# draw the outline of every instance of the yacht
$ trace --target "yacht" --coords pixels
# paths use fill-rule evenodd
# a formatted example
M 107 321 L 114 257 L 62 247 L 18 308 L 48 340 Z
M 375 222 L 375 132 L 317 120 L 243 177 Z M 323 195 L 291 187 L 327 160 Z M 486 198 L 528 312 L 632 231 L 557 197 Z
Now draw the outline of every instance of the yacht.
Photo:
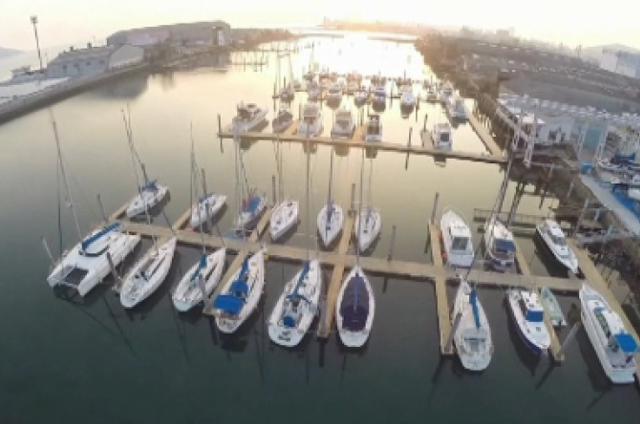
M 124 279 L 120 292 L 120 300 L 123 307 L 129 309 L 134 307 L 146 299 L 159 288 L 165 279 L 171 267 L 172 261 L 175 253 L 177 240 L 175 236 L 159 245 L 157 241 L 152 248 L 145 254 L 143 258 L 136 263 Z
M 438 123 L 435 124 L 431 133 L 434 145 L 435 148 L 442 149 L 451 149 L 453 144 L 453 137 L 452 130 L 451 126 L 447 123 Z
M 226 252 L 226 248 L 220 248 L 209 255 L 203 254 L 198 262 L 195 263 L 184 275 L 172 294 L 172 301 L 177 310 L 181 312 L 187 312 L 195 306 L 204 301 L 210 296 L 221 279 L 225 264 Z
M 500 219 L 494 214 L 485 222 L 483 239 L 485 244 L 486 251 L 489 258 L 491 267 L 499 271 L 510 269 L 515 265 L 515 254 L 516 248 L 514 238 L 512 233 Z
M 331 132 L 331 137 L 344 137 L 349 138 L 353 137 L 355 130 L 356 124 L 353 115 L 351 111 L 345 108 L 339 108 L 335 113 L 333 126 Z
M 216 324 L 221 333 L 230 334 L 236 331 L 241 325 L 255 310 L 262 295 L 265 282 L 264 255 L 264 251 L 260 250 L 251 257 L 246 257 L 241 266 L 228 281 L 224 284 L 221 294 L 216 297 L 213 303 L 213 307 L 216 314 Z
M 454 95 L 450 95 L 446 100 L 446 108 L 449 115 L 451 119 L 461 121 L 468 119 L 466 108 L 464 104 L 464 100 L 459 97 Z
M 438 98 L 437 93 L 433 87 L 431 87 L 427 90 L 426 97 L 426 101 L 432 103 L 434 103 L 438 101 Z
M 311 101 L 315 101 L 319 100 L 322 94 L 322 90 L 320 86 L 314 81 L 308 85 L 307 91 L 308 95 L 308 100 Z
M 107 256 L 110 256 L 114 266 L 118 266 L 135 248 L 141 240 L 140 235 L 130 235 L 120 231 L 120 223 L 114 223 L 102 228 L 97 229 L 67 252 L 62 257 L 48 277 L 47 280 L 51 288 L 60 285 L 74 288 L 83 297 L 105 278 L 112 271 Z
M 380 116 L 376 114 L 371 114 L 368 120 L 366 125 L 364 137 L 365 141 L 376 142 L 382 142 L 382 125 L 380 121 Z
M 126 210 L 127 217 L 132 218 L 141 214 L 150 212 L 149 211 L 163 200 L 169 191 L 168 187 L 158 184 L 156 180 L 152 180 L 140 188 L 138 193 L 131 201 Z
M 290 102 L 294 99 L 295 95 L 295 91 L 294 87 L 290 84 L 289 83 L 286 87 L 282 88 L 281 92 L 279 98 L 280 96 L 281 101 L 289 103 Z
M 453 91 L 452 87 L 448 84 L 444 84 L 441 88 L 440 101 L 444 103 L 445 105 L 448 103 L 449 97 L 453 96 Z
M 382 110 L 386 108 L 386 93 L 384 84 L 379 86 L 377 86 L 373 93 L 372 106 L 377 110 Z
M 551 322 L 554 327 L 562 327 L 567 325 L 565 317 L 556 298 L 548 287 L 542 287 L 540 291 L 540 298 L 546 312 L 549 316 Z
M 323 244 L 326 248 L 333 242 L 342 229 L 344 221 L 344 213 L 342 208 L 330 199 L 329 204 L 325 204 L 318 214 L 317 223 L 318 229 Z
M 620 384 L 633 383 L 636 370 L 636 362 L 634 357 L 638 352 L 638 345 L 633 336 L 627 331 L 623 322 L 619 315 L 613 311 L 602 295 L 584 282 L 579 292 L 579 296 L 581 304 L 581 314 L 583 325 L 601 364 L 606 374 L 613 383 Z
M 551 342 L 550 335 L 544 323 L 544 313 L 543 308 L 537 293 L 516 288 L 507 289 L 507 298 L 509 307 L 520 337 L 529 350 L 538 355 L 542 352 L 548 350 Z
M 367 90 L 361 88 L 354 93 L 354 103 L 357 107 L 361 107 L 365 104 L 366 104 L 369 98 L 369 94 Z
M 557 261 L 573 273 L 576 274 L 579 266 L 578 261 L 574 253 L 567 244 L 565 235 L 558 223 L 552 219 L 548 219 L 543 221 L 536 226 L 536 233 L 542 240 L 550 253 L 555 257 Z
M 471 232 L 468 225 L 462 217 L 451 209 L 447 208 L 442 215 L 440 224 L 447 265 L 448 264 L 455 267 L 471 267 L 474 257 L 474 252 L 471 237 Z
M 402 86 L 401 92 L 400 101 L 401 108 L 405 110 L 412 110 L 416 103 L 416 98 L 414 94 L 410 85 Z
M 197 204 L 192 207 L 190 222 L 190 227 L 196 229 L 217 215 L 226 202 L 227 196 L 219 194 L 212 193 L 202 197 L 198 200 Z
M 345 346 L 355 348 L 362 347 L 367 341 L 371 331 L 375 312 L 375 300 L 372 288 L 368 278 L 364 273 L 360 266 L 356 265 L 351 270 L 344 280 L 339 292 L 336 304 L 336 323 L 340 339 Z
M 352 80 L 348 82 L 347 86 L 346 93 L 350 95 L 356 93 L 359 89 L 359 85 L 357 81 L 353 80 Z
M 456 331 L 453 336 L 457 354 L 464 368 L 471 371 L 481 371 L 487 368 L 490 362 L 494 349 L 492 341 L 491 330 L 490 326 L 483 308 L 478 298 L 476 289 L 470 287 L 466 281 L 461 281 L 456 294 L 451 319 L 453 325 L 459 315 L 459 323 Z
M 299 205 L 298 201 L 292 200 L 285 200 L 277 205 L 274 209 L 270 218 L 270 224 L 269 228 L 271 240 L 276 241 L 289 231 L 298 221 L 298 213 Z
M 355 227 L 354 227 L 360 251 L 363 252 L 370 248 L 374 240 L 379 236 L 381 229 L 381 213 L 372 207 L 364 207 L 356 218 Z
M 322 133 L 323 129 L 322 113 L 321 108 L 317 103 L 308 102 L 303 109 L 303 119 L 298 128 L 297 133 L 302 136 L 308 136 L 313 137 L 318 136 Z
M 326 96 L 326 101 L 332 103 L 337 104 L 341 102 L 343 93 L 343 89 L 341 85 L 337 83 L 331 85 L 327 91 Z
M 285 131 L 293 124 L 294 117 L 290 110 L 282 109 L 278 111 L 277 117 L 272 120 L 272 128 L 275 133 L 281 133 Z
M 265 120 L 269 108 L 259 106 L 254 103 L 248 103 L 246 104 L 242 103 L 237 106 L 237 115 L 232 119 L 233 131 L 246 132 L 254 130 L 257 127 Z

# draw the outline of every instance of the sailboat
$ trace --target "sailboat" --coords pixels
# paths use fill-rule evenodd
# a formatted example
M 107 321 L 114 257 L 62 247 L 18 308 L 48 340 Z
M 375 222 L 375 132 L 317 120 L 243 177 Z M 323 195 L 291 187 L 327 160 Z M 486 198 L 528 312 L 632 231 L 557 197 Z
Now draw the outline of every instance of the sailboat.
M 368 196 L 367 206 L 363 209 L 361 206 L 355 224 L 357 230 L 356 237 L 360 252 L 363 252 L 369 249 L 375 239 L 379 236 L 381 229 L 381 215 L 379 211 L 371 206 L 370 205 L 371 201 L 372 181 L 373 159 L 371 159 L 368 190 Z
M 344 217 L 343 208 L 332 200 L 333 162 L 333 148 L 330 151 L 330 161 L 329 184 L 327 202 L 320 211 L 317 218 L 317 225 L 321 240 L 324 246 L 327 247 L 333 242 L 342 229 L 344 222 Z
M 216 324 L 221 332 L 229 334 L 235 332 L 257 307 L 260 298 L 265 284 L 264 251 L 260 250 L 253 255 L 245 257 L 240 268 L 225 282 L 222 290 L 213 303 L 213 307 L 216 312 Z M 240 185 L 240 172 L 238 162 L 242 163 L 238 135 L 234 139 L 236 162 L 236 177 L 237 185 Z M 246 241 L 244 226 L 242 233 Z
M 473 371 L 481 371 L 487 368 L 490 362 L 494 349 L 491 334 L 491 330 L 484 310 L 478 298 L 476 289 L 470 287 L 468 283 L 464 280 L 460 282 L 455 299 L 451 319 L 454 324 L 458 315 L 460 316 L 458 326 L 454 335 L 454 341 L 456 348 L 457 354 L 464 368 Z
M 192 229 L 201 228 L 203 223 L 208 222 L 214 218 L 220 211 L 226 202 L 227 196 L 222 194 L 214 193 L 209 193 L 206 187 L 206 179 L 204 169 L 202 169 L 202 176 L 203 194 L 193 206 L 190 219 L 190 225 Z M 195 167 L 195 155 L 192 153 L 192 167 Z M 195 181 L 195 168 L 193 168 L 194 183 Z
M 302 268 L 285 286 L 268 320 L 268 330 L 270 339 L 277 344 L 288 347 L 297 346 L 307 332 L 317 313 L 319 305 L 322 282 L 322 275 L 318 259 L 310 260 L 310 251 L 307 247 L 307 259 Z M 310 149 L 306 148 L 306 215 L 307 235 L 309 232 L 309 197 Z
M 111 269 L 109 258 L 114 266 L 118 266 L 135 248 L 140 241 L 140 235 L 131 235 L 120 231 L 120 223 L 113 223 L 94 230 L 87 236 L 83 238 L 79 223 L 68 185 L 61 150 L 56 123 L 52 119 L 52 124 L 56 143 L 58 162 L 58 167 L 64 186 L 66 199 L 71 210 L 78 236 L 81 240 L 55 263 L 53 269 L 47 278 L 47 281 L 51 287 L 60 286 L 70 287 L 76 290 L 82 296 L 86 295 L 110 273 Z M 45 241 L 45 247 L 53 263 L 53 258 Z
M 360 266 L 360 250 L 359 243 L 356 243 L 356 263 L 344 280 L 338 295 L 336 306 L 336 323 L 341 341 L 345 346 L 354 348 L 361 347 L 366 343 L 370 334 L 375 314 L 375 300 L 372 288 L 368 278 Z M 360 210 L 362 210 L 362 190 L 364 159 L 364 150 L 363 148 L 360 178 Z M 360 221 L 356 221 L 356 229 L 360 225 Z
M 124 308 L 132 308 L 150 296 L 164 281 L 170 269 L 176 248 L 177 240 L 175 236 L 161 242 L 154 239 L 154 243 L 152 247 L 133 267 L 123 280 L 120 290 L 120 301 Z M 136 158 L 140 164 L 141 162 L 134 147 L 130 123 L 125 118 L 125 123 L 128 128 L 128 141 L 130 148 L 133 165 L 135 172 Z M 147 220 L 147 224 L 150 224 L 148 209 L 145 209 L 145 216 Z M 136 181 L 138 181 L 138 175 L 136 171 Z
M 284 199 L 274 207 L 270 219 L 269 231 L 272 240 L 276 241 L 294 227 L 298 220 L 298 213 L 299 205 L 297 200 L 289 199 Z M 283 199 L 283 172 L 282 147 L 278 136 L 275 146 L 276 160 L 276 164 L 278 172 L 279 184 L 279 197 Z
M 212 215 L 205 218 L 201 216 L 198 218 L 201 233 L 202 247 L 202 253 L 199 260 L 186 272 L 178 284 L 172 295 L 172 301 L 177 310 L 181 312 L 186 312 L 201 302 L 206 300 L 216 287 L 221 277 L 225 265 L 226 253 L 226 249 L 223 247 L 210 254 L 207 254 L 204 242 L 203 224 L 210 221 Z M 192 143 L 192 156 L 191 160 L 192 180 L 195 182 L 197 175 L 197 166 L 193 149 L 193 140 Z M 203 174 L 202 186 L 203 184 L 203 193 L 207 192 Z M 197 183 L 193 186 L 197 196 Z M 202 210 L 197 211 L 202 215 Z

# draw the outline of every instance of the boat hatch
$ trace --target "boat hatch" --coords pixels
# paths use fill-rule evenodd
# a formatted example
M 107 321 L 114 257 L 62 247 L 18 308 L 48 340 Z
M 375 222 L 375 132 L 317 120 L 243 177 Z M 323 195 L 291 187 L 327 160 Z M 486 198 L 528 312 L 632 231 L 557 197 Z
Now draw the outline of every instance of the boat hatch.
M 440 133 L 440 141 L 445 142 L 449 142 L 450 138 L 450 134 L 447 132 L 444 132 Z
M 65 274 L 63 278 L 63 284 L 74 287 L 79 285 L 84 279 L 89 272 L 85 269 L 75 267 L 68 269 L 65 266 Z
M 542 322 L 543 320 L 543 311 L 541 310 L 531 310 L 531 309 L 526 311 L 525 319 L 529 322 Z
M 453 237 L 451 247 L 452 250 L 465 250 L 467 249 L 468 239 L 467 237 L 463 237 L 457 236 L 459 237 Z

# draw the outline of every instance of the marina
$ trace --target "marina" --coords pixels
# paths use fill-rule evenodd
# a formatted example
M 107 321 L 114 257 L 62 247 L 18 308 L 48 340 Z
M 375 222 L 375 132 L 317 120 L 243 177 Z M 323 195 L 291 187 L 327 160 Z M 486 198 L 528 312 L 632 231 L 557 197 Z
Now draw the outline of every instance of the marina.
M 40 360 L 54 374 L 71 373 L 73 380 L 62 388 L 73 394 L 99 354 L 121 365 L 94 371 L 99 396 L 116 389 L 115 381 L 129 374 L 146 381 L 119 387 L 125 393 L 141 392 L 148 383 L 172 396 L 182 392 L 186 403 L 170 406 L 164 394 L 145 397 L 141 404 L 124 408 L 135 421 L 150 417 L 180 421 L 182 413 L 216 390 L 218 401 L 237 406 L 238 384 L 270 421 L 292 399 L 310 408 L 309 397 L 321 390 L 331 405 L 349 392 L 352 400 L 331 410 L 344 415 L 355 405 L 366 405 L 382 396 L 403 410 L 401 419 L 468 420 L 477 418 L 461 410 L 458 395 L 469 399 L 469 406 L 476 409 L 498 398 L 506 400 L 489 413 L 499 416 L 517 413 L 516 403 L 527 406 L 550 404 L 531 413 L 536 422 L 549 415 L 553 420 L 609 418 L 622 401 L 635 414 L 638 393 L 634 386 L 611 386 L 604 374 L 586 335 L 571 316 L 583 282 L 587 282 L 605 298 L 636 342 L 639 338 L 625 312 L 627 306 L 594 263 L 594 257 L 575 236 L 567 236 L 567 243 L 578 259 L 579 273 L 569 273 L 555 264 L 532 236 L 539 221 L 555 217 L 568 235 L 576 228 L 603 225 L 596 215 L 564 207 L 560 196 L 534 191 L 517 177 L 505 178 L 508 158 L 482 121 L 469 112 L 468 122 L 451 126 L 456 139 L 451 151 L 434 148 L 429 129 L 447 119 L 441 104 L 423 104 L 416 115 L 403 119 L 398 100 L 379 115 L 384 127 L 383 141 L 365 142 L 365 125 L 356 125 L 351 138 L 329 137 L 335 109 L 322 105 L 323 135 L 310 137 L 298 133 L 300 122 L 296 120 L 279 134 L 250 128 L 238 136 L 230 127 L 222 129 L 219 122 L 231 120 L 241 99 L 270 105 L 274 54 L 265 54 L 265 74 L 233 70 L 228 73 L 175 71 L 171 77 L 150 77 L 140 94 L 119 97 L 118 83 L 64 101 L 54 106 L 74 200 L 80 205 L 79 225 L 83 230 L 118 224 L 121 231 L 141 238 L 140 246 L 112 273 L 124 276 L 152 247 L 175 238 L 178 245 L 164 284 L 133 308 L 123 308 L 111 288 L 118 284 L 112 276 L 82 298 L 59 286 L 52 295 L 43 282 L 48 264 L 45 254 L 26 257 L 41 236 L 47 239 L 56 256 L 78 240 L 70 218 L 56 218 L 56 168 L 49 157 L 35 157 L 29 169 L 15 169 L 8 158 L 0 159 L 0 175 L 5 180 L 34 181 L 34 189 L 22 192 L 0 218 L 10 248 L 1 252 L 18 265 L 0 270 L 8 284 L 7 309 L 47 352 L 21 356 L 21 344 L 8 342 L 6 359 L 24 372 Z M 317 315 L 298 346 L 289 349 L 269 341 L 268 319 L 285 286 L 310 258 L 318 261 L 323 284 Z M 518 336 L 505 302 L 506 290 L 517 287 L 536 292 L 545 287 L 552 291 L 569 321 L 565 328 L 554 328 L 546 312 L 543 322 L 550 335 L 549 355 L 531 355 Z M 491 364 L 481 374 L 465 370 L 456 356 L 454 301 L 461 278 L 468 282 L 482 301 L 493 339 Z M 376 313 L 366 345 L 353 350 L 339 339 L 336 312 L 344 278 L 358 265 L 370 280 Z M 257 307 L 233 335 L 216 328 L 220 312 L 213 305 L 250 256 L 263 251 L 265 282 Z M 144 163 L 171 193 L 145 216 L 127 218 L 133 184 L 120 113 L 125 101 L 132 101 L 132 125 Z M 221 248 L 227 249 L 222 275 L 211 295 L 188 312 L 177 312 L 171 299 L 177 283 L 201 257 Z M 506 201 L 497 216 L 513 225 L 516 267 L 503 272 L 490 269 L 482 246 L 483 225 L 493 213 L 492 204 L 504 178 Z M 479 253 L 471 270 L 446 265 L 440 220 L 444 205 L 455 205 L 470 225 L 470 244 Z M 52 150 L 47 111 L 37 111 L 0 127 L 0 135 L 18 158 L 26 159 L 34 149 Z M 206 169 L 209 188 L 228 197 L 217 216 L 200 229 L 189 225 L 199 198 L 190 194 L 188 143 L 191 121 L 199 165 Z M 274 206 L 284 199 L 276 195 L 276 175 L 286 181 L 286 198 L 300 203 L 300 212 L 294 228 L 274 241 L 268 232 Z M 243 239 L 235 219 L 244 198 L 233 192 L 248 180 L 267 206 Z M 363 206 L 375 206 L 384 220 L 381 231 L 364 254 L 356 249 L 356 212 Z M 344 225 L 334 241 L 325 247 L 316 231 L 316 217 L 329 198 L 344 210 Z M 370 163 L 376 169 L 366 201 L 355 195 L 362 163 Z M 374 405 L 360 416 L 371 423 L 394 419 L 388 408 Z M 30 323 L 17 312 L 24 307 L 40 308 L 50 319 Z M 78 361 L 73 367 L 56 359 L 73 344 L 81 345 Z M 253 420 L 256 414 L 241 410 L 221 412 L 220 419 Z M 295 70 L 308 63 L 307 50 L 291 50 Z M 309 155 L 312 190 L 304 192 L 303 160 Z M 237 145 L 244 174 L 234 175 L 232 154 Z M 304 105 L 306 94 L 297 92 L 289 111 Z M 349 50 L 349 37 L 324 43 Z M 58 386 L 44 384 L 41 390 L 59 399 Z M 77 408 L 85 415 L 97 404 L 90 400 Z M 29 229 L 13 228 L 22 219 L 34 223 Z M 211 409 L 203 407 L 189 417 L 207 416 Z M 353 98 L 343 95 L 342 106 L 350 109 Z M 567 406 L 559 407 L 559 394 L 567 393 Z M 103 162 L 84 161 L 88 151 Z M 265 119 L 270 123 L 278 109 L 271 108 Z M 310 210 L 305 217 L 305 195 L 309 195 Z M 0 195 L 11 196 L 7 188 L 0 185 Z M 89 117 L 99 113 L 105 118 L 98 122 Z M 446 163 L 431 162 L 431 158 L 446 158 Z M 30 127 L 35 135 L 22 141 Z M 96 193 L 101 213 L 96 214 Z M 270 390 L 269 402 L 262 391 Z

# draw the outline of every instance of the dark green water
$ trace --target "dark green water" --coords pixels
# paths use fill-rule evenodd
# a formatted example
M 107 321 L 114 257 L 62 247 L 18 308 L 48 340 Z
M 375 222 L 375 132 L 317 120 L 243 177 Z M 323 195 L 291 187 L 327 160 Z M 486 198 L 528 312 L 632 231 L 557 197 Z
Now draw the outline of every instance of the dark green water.
M 583 330 L 569 346 L 565 363 L 554 368 L 546 357 L 535 360 L 524 350 L 507 316 L 501 290 L 480 289 L 480 296 L 493 328 L 495 351 L 491 365 L 482 375 L 464 372 L 456 359 L 440 360 L 434 292 L 431 283 L 371 277 L 377 304 L 373 333 L 363 351 L 345 351 L 334 335 L 323 345 L 310 335 L 298 349 L 286 350 L 270 344 L 264 323 L 285 281 L 296 272 L 296 265 L 268 261 L 266 293 L 260 311 L 232 337 L 220 337 L 213 323 L 197 314 L 178 315 L 172 307 L 169 290 L 197 257 L 197 250 L 180 248 L 171 272 L 161 289 L 137 309 L 127 314 L 106 284 L 84 299 L 58 299 L 45 282 L 49 264 L 38 238 L 45 235 L 57 252 L 55 148 L 47 109 L 0 126 L 0 237 L 0 281 L 3 290 L 0 299 L 0 421 L 4 423 L 175 423 L 206 422 L 405 423 L 422 422 L 449 423 L 636 422 L 640 416 L 639 394 L 635 386 L 610 387 Z M 165 209 L 170 220 L 175 220 L 189 207 L 189 122 L 193 122 L 198 160 L 208 171 L 209 187 L 229 195 L 228 207 L 219 223 L 224 232 L 234 216 L 232 148 L 226 140 L 223 153 L 215 136 L 218 112 L 227 123 L 240 99 L 269 103 L 275 69 L 273 60 L 263 72 L 235 70 L 223 73 L 208 68 L 163 76 L 135 77 L 78 96 L 51 107 L 59 126 L 74 197 L 85 232 L 101 218 L 95 197 L 100 192 L 108 212 L 118 208 L 134 194 L 135 184 L 120 113 L 128 102 L 132 112 L 135 141 L 151 175 L 171 187 L 171 199 Z M 474 207 L 491 208 L 503 174 L 498 166 L 449 160 L 443 168 L 428 157 L 412 157 L 406 170 L 403 154 L 378 152 L 374 160 L 371 204 L 381 209 L 384 229 L 373 255 L 383 257 L 387 255 L 392 224 L 397 226 L 396 258 L 430 262 L 425 243 L 434 194 L 440 192 L 440 205 L 454 205 L 471 217 Z M 422 73 L 421 59 L 406 45 L 366 42 L 360 38 L 330 41 L 316 51 L 317 59 L 329 65 L 356 66 L 346 55 L 362 43 L 367 73 L 378 63 L 383 72 L 401 72 L 410 65 Z M 250 182 L 270 196 L 275 164 L 272 143 L 257 142 L 243 151 Z M 404 143 L 411 125 L 416 136 L 426 111 L 431 122 L 445 118 L 438 106 L 422 106 L 419 118 L 401 119 L 397 102 L 382 115 L 386 139 Z M 360 151 L 352 149 L 335 160 L 335 182 L 338 200 L 347 207 L 352 183 L 359 180 Z M 285 145 L 284 182 L 286 194 L 304 200 L 304 153 L 300 145 Z M 327 191 L 329 147 L 320 147 L 312 157 L 312 228 Z M 456 149 L 475 151 L 485 150 L 468 125 L 456 129 Z M 544 214 L 558 200 L 524 197 L 519 211 Z M 519 240 L 535 274 L 549 274 L 530 239 Z M 304 202 L 300 226 L 288 244 L 306 245 Z M 64 247 L 76 242 L 68 212 L 64 219 Z M 307 50 L 294 62 L 294 71 L 305 65 Z M 325 107 L 325 132 L 329 131 L 332 113 Z M 146 240 L 135 253 L 139 258 L 150 245 Z M 577 299 L 561 297 L 565 310 Z

